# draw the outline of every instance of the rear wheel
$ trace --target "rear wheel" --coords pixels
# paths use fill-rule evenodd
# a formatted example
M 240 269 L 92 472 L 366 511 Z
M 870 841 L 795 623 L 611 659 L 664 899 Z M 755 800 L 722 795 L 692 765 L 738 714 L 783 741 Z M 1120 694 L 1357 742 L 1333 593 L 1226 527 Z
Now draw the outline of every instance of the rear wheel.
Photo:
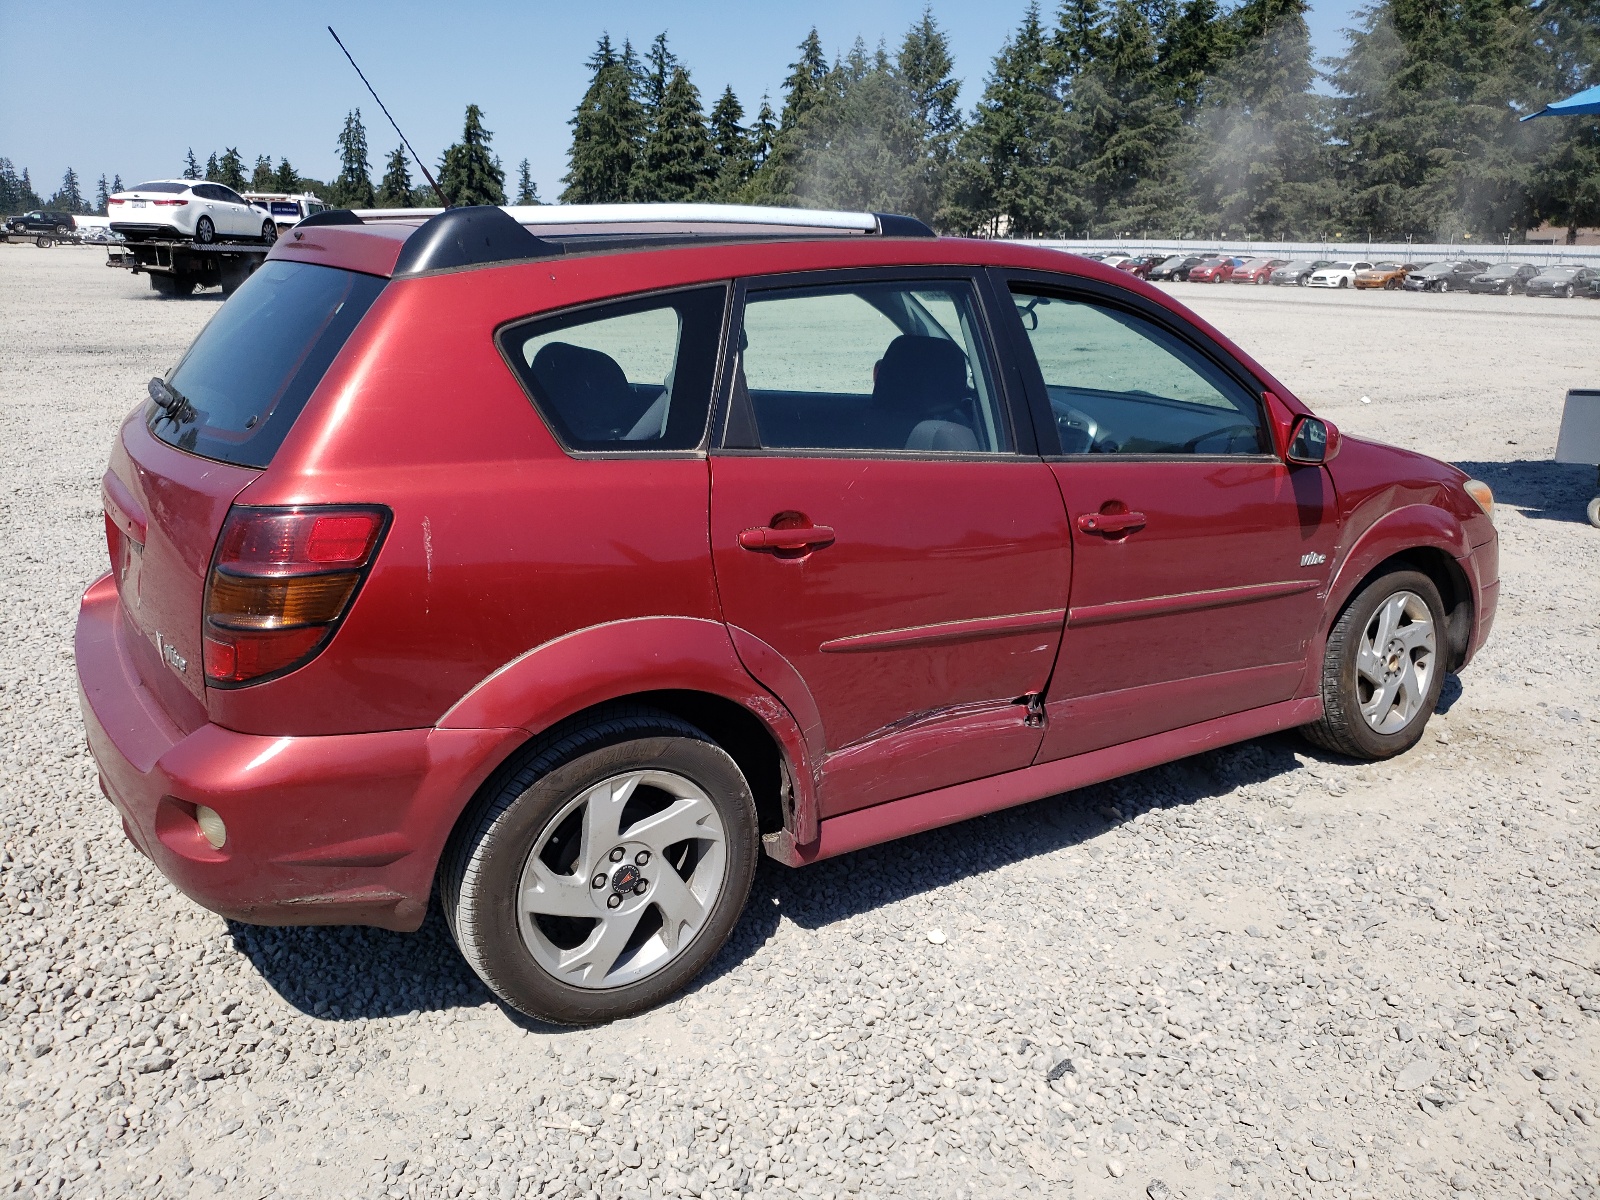
M 1437 704 L 1442 686 L 1445 650 L 1445 619 L 1442 601 L 1432 580 L 1418 571 L 1396 571 L 1374 580 L 1353 599 L 1334 624 L 1326 646 L 1321 685 L 1325 716 L 1301 730 L 1318 746 L 1355 758 L 1372 760 L 1392 757 L 1416 744 Z
M 647 1009 L 672 995 L 697 975 L 722 946 L 738 919 L 753 880 L 759 837 L 753 795 L 735 762 L 699 730 L 670 715 L 645 708 L 620 708 L 586 724 L 554 735 L 532 746 L 512 775 L 479 802 L 456 832 L 441 869 L 441 890 L 447 920 L 465 960 L 502 1000 L 530 1016 L 570 1025 L 602 1023 Z
M 213 221 L 208 216 L 201 216 L 196 223 L 194 241 L 199 244 L 207 245 L 215 242 L 215 229 Z
M 195 287 L 195 280 L 187 274 L 180 275 L 161 273 L 149 273 L 148 278 L 152 289 L 159 295 L 166 298 L 178 298 L 190 295 Z
M 35 243 L 38 248 L 51 248 L 54 244 L 54 239 L 44 235 L 40 235 L 35 238 Z
M 1586 509 L 1586 517 L 1590 524 L 1596 527 L 1600 527 L 1600 497 L 1596 497 L 1590 501 Z
M 268 244 L 275 243 L 278 235 L 277 226 L 273 220 L 269 219 L 263 222 L 261 232 L 261 237 L 262 241 Z

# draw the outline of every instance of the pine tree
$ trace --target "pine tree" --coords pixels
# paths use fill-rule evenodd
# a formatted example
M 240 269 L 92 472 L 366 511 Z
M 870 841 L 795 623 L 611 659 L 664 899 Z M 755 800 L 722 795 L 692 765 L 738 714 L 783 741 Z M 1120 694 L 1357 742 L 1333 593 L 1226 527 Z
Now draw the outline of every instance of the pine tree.
M 103 173 L 99 178 L 96 191 L 95 214 L 103 216 L 107 214 L 109 198 L 114 189 L 108 183 Z
M 219 181 L 219 163 L 217 154 L 213 151 L 208 159 L 204 174 L 202 178 L 206 180 Z
M 200 167 L 191 146 L 187 152 L 185 166 L 182 177 L 187 180 L 196 180 L 202 178 Z
M 592 79 L 571 121 L 573 136 L 561 200 L 566 203 L 611 203 L 626 200 L 631 177 L 644 135 L 644 114 L 636 96 L 635 65 L 631 46 L 625 45 L 621 55 L 615 51 L 608 36 L 603 36 L 588 62 Z
M 906 210 L 930 223 L 936 218 L 948 186 L 948 177 L 962 123 L 958 102 L 960 81 L 953 76 L 954 65 L 946 34 L 939 28 L 930 8 L 925 8 L 919 20 L 907 31 L 897 55 L 896 72 L 905 94 L 918 135 L 917 161 L 910 174 Z
M 409 170 L 409 159 L 402 145 L 394 149 L 388 157 L 385 171 L 375 197 L 376 208 L 403 208 L 412 206 L 413 185 Z
M 906 211 L 918 163 L 921 140 L 911 98 L 882 45 L 871 55 L 859 37 L 849 52 L 828 75 L 823 94 L 789 134 L 794 153 L 796 201 L 811 206 L 877 211 Z
M 539 198 L 537 186 L 531 176 L 529 160 L 525 158 L 519 163 L 518 182 L 518 188 L 515 204 L 522 206 L 533 206 L 540 205 L 544 202 Z
M 37 194 L 32 185 L 28 169 L 24 168 L 21 173 L 18 189 L 17 207 L 23 210 L 31 210 L 43 208 L 43 201 Z
M 1062 134 L 1062 107 L 1049 48 L 1036 1 L 1027 8 L 1021 23 L 996 56 L 982 96 L 959 143 L 962 158 L 944 221 L 960 230 L 1006 236 L 1039 236 L 1058 231 L 1062 221 L 1058 208 L 1059 183 L 1053 157 Z
M 447 148 L 440 162 L 439 184 L 453 206 L 500 205 L 505 204 L 504 185 L 504 172 L 498 160 L 488 150 L 493 136 L 482 124 L 482 112 L 477 104 L 469 104 L 466 109 L 463 134 L 460 141 Z
M 225 151 L 218 164 L 218 170 L 216 176 L 211 176 L 212 180 L 237 191 L 242 191 L 247 188 L 243 160 L 237 148 L 229 147 Z
M 1575 242 L 1580 227 L 1600 225 L 1600 120 L 1589 118 L 1547 118 L 1520 127 L 1525 131 L 1542 125 L 1539 135 L 1544 139 L 1535 154 L 1530 173 L 1530 197 L 1537 217 L 1568 227 L 1567 243 Z M 1522 106 L 1531 112 L 1552 99 L 1559 99 L 1600 83 L 1600 21 L 1585 18 L 1594 12 L 1587 0 L 1555 0 L 1542 6 L 1537 28 L 1535 67 L 1531 75 L 1538 88 Z
M 84 201 L 78 177 L 74 169 L 70 167 L 65 172 L 61 186 L 47 204 L 51 210 L 76 214 L 88 212 L 88 208 Z
M 636 72 L 636 85 L 639 101 L 648 118 L 660 109 L 665 101 L 667 89 L 680 64 L 677 56 L 669 50 L 666 32 L 657 34 L 646 53 L 644 70 Z
M 711 189 L 713 160 L 699 94 L 683 66 L 675 66 L 654 114 L 631 180 L 630 195 L 633 200 L 647 202 L 684 202 L 702 198 Z
M 750 154 L 754 166 L 757 170 L 769 158 L 777 133 L 777 121 L 768 96 L 764 93 L 756 119 L 750 128 L 749 137 Z
M 12 161 L 7 158 L 0 157 L 0 217 L 15 214 L 23 207 L 20 202 L 21 182 L 15 171 Z
M 1221 72 L 1221 106 L 1205 120 L 1206 142 L 1202 202 L 1224 235 L 1282 239 L 1326 229 L 1333 198 L 1323 192 L 1322 113 L 1311 88 L 1316 78 L 1305 15 L 1308 0 L 1248 0 L 1232 14 L 1238 46 Z
M 349 112 L 337 141 L 337 147 L 341 170 L 332 185 L 330 201 L 336 208 L 371 208 L 376 206 L 376 197 L 370 176 L 370 165 L 367 139 L 359 108 Z
M 728 85 L 713 108 L 709 120 L 712 157 L 711 173 L 714 179 L 713 192 L 718 200 L 729 200 L 736 198 L 755 169 L 756 165 L 749 134 L 742 124 L 744 112 L 732 88 Z
M 254 192 L 272 192 L 275 181 L 275 173 L 272 166 L 270 156 L 260 155 L 256 160 L 250 181 L 250 189 Z
M 114 174 L 111 186 L 111 194 L 118 194 L 126 189 L 121 179 L 120 174 Z
M 295 170 L 286 158 L 280 158 L 278 166 L 274 175 L 274 190 L 286 193 L 295 193 L 301 190 L 300 180 Z
M 830 71 L 817 29 L 813 27 L 799 46 L 800 53 L 784 85 L 785 94 L 777 129 L 772 138 L 770 149 L 746 189 L 746 196 L 755 203 L 786 204 L 795 202 L 799 182 L 798 161 L 805 148 L 800 127 L 811 110 L 826 98 Z

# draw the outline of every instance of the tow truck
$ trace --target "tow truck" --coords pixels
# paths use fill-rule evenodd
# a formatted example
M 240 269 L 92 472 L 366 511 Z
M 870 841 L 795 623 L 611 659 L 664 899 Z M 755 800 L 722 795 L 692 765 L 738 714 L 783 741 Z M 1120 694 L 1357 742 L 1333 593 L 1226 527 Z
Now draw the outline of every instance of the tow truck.
M 198 287 L 218 285 L 225 296 L 232 294 L 260 265 L 272 248 L 270 243 L 238 241 L 223 239 L 204 244 L 181 238 L 160 238 L 131 242 L 115 247 L 108 252 L 107 267 L 129 269 L 135 274 L 146 273 L 152 289 L 162 296 L 172 298 L 188 296 Z

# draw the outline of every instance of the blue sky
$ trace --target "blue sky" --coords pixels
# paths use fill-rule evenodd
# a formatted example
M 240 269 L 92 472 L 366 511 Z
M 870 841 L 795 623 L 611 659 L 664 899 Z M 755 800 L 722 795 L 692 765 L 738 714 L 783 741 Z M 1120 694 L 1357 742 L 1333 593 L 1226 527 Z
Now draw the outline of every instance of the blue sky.
M 569 134 L 566 123 L 586 83 L 583 63 L 603 30 L 641 46 L 663 28 L 709 104 L 730 83 L 752 114 L 764 90 L 776 97 L 798 42 L 815 23 L 831 57 L 860 35 L 871 45 L 884 37 L 892 49 L 921 10 L 923 0 L 814 0 L 809 4 L 626 2 L 587 4 L 356 2 L 214 3 L 188 7 L 179 22 L 138 18 L 127 3 L 75 2 L 69 24 L 46 36 L 25 36 L 36 5 L 0 0 L 0 155 L 29 170 L 37 191 L 48 196 L 70 164 L 79 172 L 87 195 L 100 173 L 120 173 L 125 181 L 179 175 L 189 146 L 201 157 L 234 145 L 252 164 L 256 155 L 287 156 L 303 174 L 327 179 L 335 172 L 335 140 L 347 108 L 360 107 L 366 119 L 375 175 L 397 140 L 323 27 L 332 23 L 429 164 L 458 136 L 466 103 L 479 103 L 509 176 L 526 156 L 545 200 L 559 192 Z M 990 60 L 1026 8 L 1026 0 L 934 4 L 934 14 L 950 36 L 965 108 L 978 97 Z M 1337 54 L 1357 0 L 1314 0 L 1310 20 L 1318 54 Z

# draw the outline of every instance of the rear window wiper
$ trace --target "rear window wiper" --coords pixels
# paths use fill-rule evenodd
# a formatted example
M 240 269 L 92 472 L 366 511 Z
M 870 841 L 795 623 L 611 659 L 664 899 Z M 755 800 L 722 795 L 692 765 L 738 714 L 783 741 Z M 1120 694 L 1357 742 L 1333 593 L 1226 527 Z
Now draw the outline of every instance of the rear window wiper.
M 163 413 L 166 419 L 170 420 L 175 424 L 182 424 L 195 420 L 198 414 L 188 399 L 160 377 L 152 377 L 146 387 L 152 400 Z

